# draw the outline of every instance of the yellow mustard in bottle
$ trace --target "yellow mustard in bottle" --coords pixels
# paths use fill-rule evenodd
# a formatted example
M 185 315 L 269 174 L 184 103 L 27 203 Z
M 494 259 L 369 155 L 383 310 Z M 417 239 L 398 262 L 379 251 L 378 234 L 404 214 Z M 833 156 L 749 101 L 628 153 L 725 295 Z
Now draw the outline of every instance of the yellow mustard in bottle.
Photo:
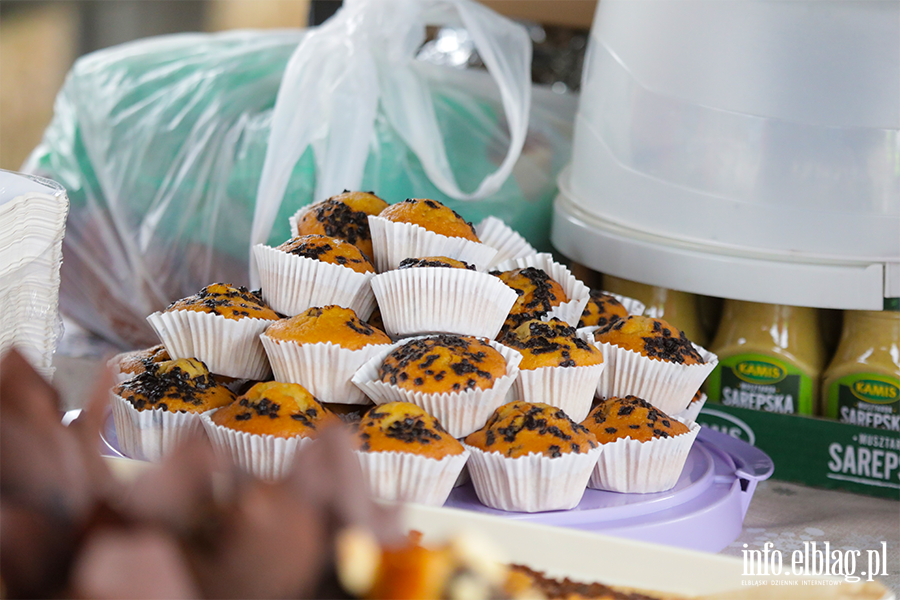
M 604 274 L 603 279 L 603 290 L 639 300 L 646 306 L 645 314 L 657 318 L 661 318 L 683 331 L 692 342 L 705 347 L 708 340 L 704 329 L 699 319 L 698 297 L 694 294 L 636 282 Z
M 707 381 L 707 393 L 711 402 L 720 402 L 724 405 L 787 414 L 812 415 L 815 411 L 820 375 L 826 360 L 819 327 L 817 310 L 812 308 L 765 304 L 726 299 L 723 309 L 722 319 L 711 349 L 719 358 L 719 363 Z
M 845 311 L 841 338 L 833 359 L 823 375 L 822 392 L 824 415 L 847 423 L 900 432 L 900 311 Z

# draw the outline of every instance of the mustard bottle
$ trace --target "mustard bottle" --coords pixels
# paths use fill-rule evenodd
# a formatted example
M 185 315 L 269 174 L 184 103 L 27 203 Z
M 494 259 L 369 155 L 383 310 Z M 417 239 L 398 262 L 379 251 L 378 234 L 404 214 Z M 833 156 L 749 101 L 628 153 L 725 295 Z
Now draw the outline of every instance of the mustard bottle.
M 698 297 L 690 293 L 635 282 L 604 274 L 603 279 L 603 289 L 608 291 L 639 300 L 646 306 L 645 314 L 657 318 L 661 318 L 683 331 L 690 341 L 705 347 L 708 340 L 699 318 Z
M 845 311 L 841 338 L 833 359 L 823 375 L 822 394 L 824 415 L 843 422 L 900 432 L 900 311 Z
M 707 380 L 707 393 L 711 402 L 720 402 L 725 405 L 788 414 L 812 415 L 815 411 L 819 387 L 819 378 L 825 362 L 825 356 L 816 309 L 811 308 L 764 304 L 734 300 L 725 300 L 722 319 L 711 348 L 719 357 L 719 364 Z

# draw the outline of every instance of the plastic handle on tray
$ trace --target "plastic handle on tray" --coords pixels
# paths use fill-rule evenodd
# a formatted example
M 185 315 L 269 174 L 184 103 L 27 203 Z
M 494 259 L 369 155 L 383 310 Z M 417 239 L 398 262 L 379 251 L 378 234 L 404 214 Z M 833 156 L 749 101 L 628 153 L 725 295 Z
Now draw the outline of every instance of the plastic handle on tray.
M 720 432 L 705 427 L 702 431 L 703 438 L 714 444 L 721 450 L 728 454 L 735 464 L 735 475 L 740 482 L 742 494 L 741 499 L 742 517 L 745 516 L 758 482 L 768 479 L 774 473 L 774 464 L 771 458 L 761 450 L 741 440 Z

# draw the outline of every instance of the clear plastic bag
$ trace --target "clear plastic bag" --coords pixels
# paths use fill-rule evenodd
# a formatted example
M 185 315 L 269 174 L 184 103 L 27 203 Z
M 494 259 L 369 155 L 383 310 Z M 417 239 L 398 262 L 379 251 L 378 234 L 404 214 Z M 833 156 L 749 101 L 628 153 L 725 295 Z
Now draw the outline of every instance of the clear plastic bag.
M 439 199 L 474 221 L 494 214 L 522 232 L 539 249 L 547 249 L 551 203 L 556 191 L 555 176 L 568 160 L 576 99 L 526 85 L 511 93 L 494 77 L 508 56 L 490 71 L 463 71 L 422 63 L 412 58 L 427 24 L 440 24 L 460 15 L 467 26 L 505 21 L 482 7 L 463 0 L 413 2 L 421 8 L 393 15 L 408 20 L 392 29 L 406 34 L 397 46 L 385 47 L 386 32 L 368 36 L 365 48 L 356 42 L 363 29 L 387 32 L 388 11 L 371 11 L 372 0 L 349 1 L 327 33 L 328 23 L 317 30 L 174 35 L 143 40 L 96 52 L 77 61 L 57 99 L 54 118 L 23 170 L 54 179 L 67 188 L 71 204 L 61 275 L 60 310 L 88 329 L 129 348 L 157 342 L 144 316 L 215 281 L 248 285 L 251 240 L 278 244 L 289 236 L 288 217 L 300 207 L 346 187 L 373 190 L 391 203 L 413 196 Z M 378 70 L 382 92 L 387 68 L 408 86 L 391 85 L 388 95 L 362 109 L 355 104 L 367 89 L 348 81 L 344 87 L 321 75 L 288 78 L 289 62 L 312 48 L 309 63 L 341 62 L 327 51 L 347 47 L 352 59 L 370 66 L 394 53 Z M 296 89 L 281 79 L 307 89 L 325 115 L 290 102 Z M 500 51 L 496 36 L 511 35 L 519 27 L 507 22 L 478 50 L 483 54 Z M 343 65 L 337 79 L 362 72 Z M 412 118 L 414 108 L 429 118 Z M 328 44 L 313 35 L 328 33 Z M 303 140 L 292 127 L 305 129 Z M 520 80 L 506 73 L 504 81 Z

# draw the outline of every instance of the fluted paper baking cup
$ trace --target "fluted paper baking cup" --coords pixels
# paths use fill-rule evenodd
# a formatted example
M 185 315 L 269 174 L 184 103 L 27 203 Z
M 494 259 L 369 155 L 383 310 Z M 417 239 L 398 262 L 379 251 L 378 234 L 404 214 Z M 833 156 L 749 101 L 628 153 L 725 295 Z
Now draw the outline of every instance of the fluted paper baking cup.
M 462 269 L 438 267 L 418 267 L 385 272 L 372 278 L 372 286 L 387 333 L 392 336 L 408 336 L 426 333 L 449 333 L 482 337 L 492 339 L 496 337 L 518 296 L 514 290 L 495 277 L 486 273 Z
M 360 405 L 368 404 L 369 400 L 361 390 L 350 381 L 354 373 L 384 345 L 371 344 L 357 350 L 351 350 L 330 342 L 310 344 L 299 344 L 292 341 L 276 340 L 263 333 L 260 337 L 277 381 L 300 384 L 321 402 Z
M 582 282 L 576 278 L 566 266 L 553 260 L 551 255 L 547 253 L 542 253 L 506 261 L 497 265 L 496 269 L 502 271 L 533 267 L 543 270 L 547 275 L 561 286 L 569 300 L 553 308 L 541 319 L 545 321 L 555 317 L 563 321 L 576 328 L 586 305 L 590 298 L 590 289 Z
M 201 418 L 204 413 L 176 412 L 160 409 L 137 410 L 130 402 L 110 391 L 110 400 L 119 448 L 126 457 L 154 462 L 159 462 L 180 444 L 201 431 Z
M 309 211 L 319 204 L 325 201 L 320 201 L 302 207 L 289 217 L 290 231 L 291 238 L 299 236 L 299 223 Z
M 674 487 L 680 476 L 692 445 L 700 429 L 700 424 L 693 423 L 688 433 L 668 438 L 655 438 L 645 442 L 624 438 L 602 445 L 603 451 L 598 462 L 591 475 L 588 487 L 595 489 L 627 493 L 650 493 L 666 491 Z
M 185 310 L 152 313 L 146 319 L 155 331 L 173 359 L 194 358 L 201 360 L 211 373 L 242 379 L 259 380 L 267 378 L 270 372 L 269 364 L 258 336 L 274 321 L 247 317 L 239 319 L 230 319 L 216 314 Z
M 364 478 L 372 495 L 375 499 L 409 502 L 437 506 L 442 506 L 447 499 L 469 456 L 468 450 L 456 455 L 450 455 L 437 459 L 406 452 L 366 452 L 356 451 Z
M 532 246 L 517 232 L 500 219 L 489 215 L 476 226 L 476 234 L 483 244 L 497 249 L 497 255 L 489 262 L 488 269 L 507 260 L 525 257 L 538 253 L 536 249 Z
M 505 511 L 536 512 L 555 510 L 567 510 L 575 507 L 581 500 L 592 472 L 603 450 L 601 445 L 583 454 L 566 453 L 556 458 L 550 458 L 538 453 L 532 453 L 522 457 L 508 458 L 497 452 L 486 452 L 476 447 L 465 445 L 471 453 L 468 466 L 476 493 L 480 501 L 487 506 Z
M 333 304 L 352 309 L 362 321 L 368 319 L 375 307 L 375 299 L 369 282 L 375 273 L 360 273 L 350 268 L 288 253 L 258 243 L 254 248 L 263 296 L 267 303 L 276 311 L 289 316 L 295 316 L 312 307 L 319 307 Z
M 643 302 L 633 298 L 628 297 L 615 293 L 607 291 L 601 291 L 601 293 L 611 296 L 621 303 L 629 315 L 643 315 L 646 308 Z
M 460 237 L 450 237 L 435 233 L 415 224 L 396 222 L 377 216 L 369 216 L 368 219 L 376 268 L 380 274 L 397 268 L 402 260 L 412 257 L 418 258 L 436 256 L 443 256 L 463 261 L 475 265 L 477 269 L 484 270 L 498 252 L 495 248 Z
M 586 418 L 590 410 L 598 382 L 605 365 L 601 363 L 597 365 L 568 367 L 551 366 L 534 369 L 520 369 L 518 377 L 514 383 L 512 399 L 533 403 L 541 402 L 563 410 L 574 422 L 580 422 Z
M 691 401 L 683 411 L 674 415 L 673 416 L 683 421 L 686 425 L 690 426 L 694 424 L 700 412 L 707 400 L 707 396 L 705 393 L 701 393 L 700 398 L 695 402 Z
M 505 403 L 505 397 L 519 373 L 518 365 L 522 357 L 520 353 L 494 341 L 487 342 L 501 354 L 507 363 L 506 374 L 494 381 L 494 385 L 488 389 L 477 389 L 435 394 L 405 390 L 397 386 L 382 382 L 378 378 L 378 369 L 389 353 L 411 340 L 429 336 L 420 336 L 416 338 L 408 338 L 385 348 L 361 366 L 351 380 L 372 400 L 378 405 L 396 401 L 409 402 L 420 407 L 439 420 L 446 430 L 455 438 L 461 438 L 475 431 L 484 425 L 495 409 Z
M 285 438 L 270 435 L 262 435 L 239 431 L 214 423 L 211 419 L 214 410 L 204 413 L 201 417 L 202 426 L 206 431 L 215 452 L 218 456 L 236 465 L 244 471 L 254 476 L 267 481 L 275 481 L 286 476 L 291 469 L 296 453 L 307 444 L 312 443 L 313 438 L 297 436 Z

